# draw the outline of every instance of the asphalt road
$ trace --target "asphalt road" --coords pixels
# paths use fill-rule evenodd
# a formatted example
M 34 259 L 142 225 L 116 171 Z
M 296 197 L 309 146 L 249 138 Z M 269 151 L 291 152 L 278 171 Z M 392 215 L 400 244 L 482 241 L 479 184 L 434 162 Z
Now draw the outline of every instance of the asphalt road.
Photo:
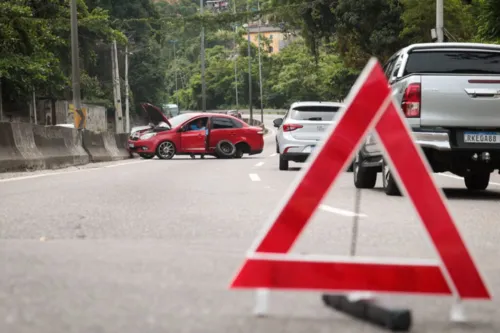
M 177 158 L 171 161 L 141 160 L 102 164 L 64 170 L 0 175 L 0 333 L 77 333 L 188 332 L 205 333 L 218 332 L 338 332 L 368 333 L 381 331 L 323 307 L 318 293 L 271 293 L 269 318 L 253 318 L 254 292 L 228 291 L 228 284 L 241 264 L 246 252 L 296 176 L 298 168 L 279 173 L 272 131 L 266 138 L 266 148 L 263 154 L 238 160 L 229 160 Z M 434 253 L 414 212 L 405 198 L 384 196 L 378 184 L 378 189 L 362 191 L 360 232 L 357 249 L 358 255 L 434 258 Z M 493 293 L 500 289 L 500 229 L 498 225 L 498 204 L 500 200 L 500 176 L 493 177 L 490 190 L 482 194 L 470 195 L 465 192 L 462 180 L 450 176 L 435 175 L 438 184 L 445 189 L 452 212 Z M 345 173 L 295 247 L 294 252 L 328 254 L 349 254 L 354 197 L 351 173 Z M 415 320 L 413 332 L 500 332 L 500 302 L 466 302 L 465 306 L 470 322 L 466 325 L 450 324 L 448 318 L 450 298 L 404 297 L 383 298 L 393 304 L 411 307 Z M 274 117 L 265 115 L 267 126 Z

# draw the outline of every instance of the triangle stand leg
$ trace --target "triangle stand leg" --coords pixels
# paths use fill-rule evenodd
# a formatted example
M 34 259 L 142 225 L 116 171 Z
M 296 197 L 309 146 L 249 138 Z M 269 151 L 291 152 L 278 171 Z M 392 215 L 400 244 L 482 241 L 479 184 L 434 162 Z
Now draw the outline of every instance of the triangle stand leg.
M 322 301 L 326 306 L 353 318 L 384 328 L 391 331 L 395 331 L 406 332 L 410 330 L 412 323 L 412 319 L 411 310 L 407 309 L 393 309 L 381 304 L 376 299 L 374 294 L 369 292 L 352 292 L 346 295 L 322 294 Z M 358 225 L 361 195 L 361 190 L 357 188 L 355 202 L 355 213 L 353 223 L 350 255 L 355 256 L 358 234 Z
M 464 307 L 463 308 L 463 304 L 460 300 L 456 300 L 452 306 L 450 312 L 450 321 L 454 323 L 463 323 L 467 322 L 467 320 Z
M 269 293 L 270 295 L 269 289 L 257 289 L 256 294 L 255 292 L 256 300 L 254 310 L 254 315 L 260 317 L 266 316 L 268 314 L 269 306 Z

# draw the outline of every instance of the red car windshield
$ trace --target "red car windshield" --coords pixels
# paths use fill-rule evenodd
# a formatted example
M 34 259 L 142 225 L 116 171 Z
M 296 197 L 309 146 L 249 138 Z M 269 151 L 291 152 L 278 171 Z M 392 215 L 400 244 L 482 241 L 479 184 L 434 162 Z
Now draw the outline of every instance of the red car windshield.
M 188 114 L 181 114 L 171 118 L 169 120 L 170 123 L 172 128 L 176 127 L 187 121 L 192 118 L 193 118 L 193 114 L 192 114 L 186 113 Z

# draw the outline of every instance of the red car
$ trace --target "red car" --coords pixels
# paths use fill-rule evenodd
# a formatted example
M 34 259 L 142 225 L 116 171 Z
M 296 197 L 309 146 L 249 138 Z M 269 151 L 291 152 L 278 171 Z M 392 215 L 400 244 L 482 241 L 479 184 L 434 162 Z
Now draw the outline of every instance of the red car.
M 254 155 L 262 152 L 264 144 L 264 130 L 259 127 L 251 126 L 239 119 L 228 115 L 213 113 L 191 113 L 181 114 L 169 119 L 158 110 L 154 108 L 144 108 L 150 120 L 150 127 L 131 133 L 128 143 L 130 152 L 139 154 L 143 158 L 150 159 L 156 155 L 161 159 L 170 159 L 177 155 L 210 155 L 221 158 L 240 158 L 245 154 Z

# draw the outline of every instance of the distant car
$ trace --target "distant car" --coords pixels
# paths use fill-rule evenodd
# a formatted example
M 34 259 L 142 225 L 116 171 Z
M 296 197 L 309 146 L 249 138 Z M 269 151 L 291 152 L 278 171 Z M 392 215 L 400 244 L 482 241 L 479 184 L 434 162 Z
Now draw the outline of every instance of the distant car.
M 288 170 L 290 161 L 302 163 L 305 162 L 320 140 L 322 140 L 328 127 L 333 123 L 337 112 L 343 107 L 343 103 L 333 102 L 297 102 L 292 104 L 290 108 L 283 117 L 273 120 L 274 127 L 278 128 L 276 138 L 276 151 L 279 155 L 279 170 Z
M 230 110 L 225 113 L 228 115 L 230 115 L 240 119 L 242 119 L 242 115 L 241 112 L 240 112 L 236 110 Z
M 161 159 L 170 159 L 177 155 L 211 155 L 217 157 L 229 157 L 240 158 L 245 154 L 254 155 L 263 152 L 264 141 L 263 137 L 264 133 L 263 128 L 251 126 L 234 117 L 223 114 L 213 113 L 186 113 L 167 119 L 165 115 L 154 108 L 145 108 L 150 120 L 150 125 L 147 129 L 137 131 L 131 134 L 128 143 L 130 152 L 139 154 L 143 158 L 149 159 L 157 156 Z M 191 129 L 191 125 L 199 123 L 206 129 Z

